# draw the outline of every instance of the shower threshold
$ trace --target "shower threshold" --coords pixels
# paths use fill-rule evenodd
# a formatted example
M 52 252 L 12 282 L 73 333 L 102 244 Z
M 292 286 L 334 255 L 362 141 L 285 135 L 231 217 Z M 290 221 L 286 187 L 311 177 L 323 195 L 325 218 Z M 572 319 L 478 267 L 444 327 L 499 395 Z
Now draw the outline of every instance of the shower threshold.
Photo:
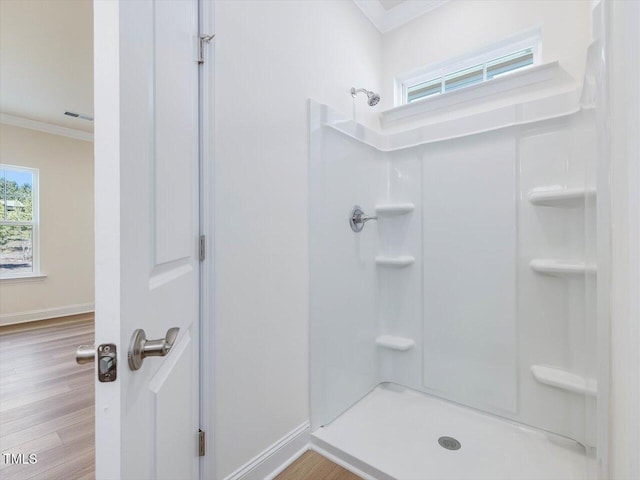
M 587 480 L 588 461 L 585 448 L 575 441 L 490 415 L 392 384 L 382 384 L 331 423 L 316 430 L 312 435 L 311 447 L 366 479 L 387 480 L 465 480 L 469 479 L 540 480 Z M 443 436 L 450 438 L 460 443 L 459 449 L 449 449 L 458 445 Z

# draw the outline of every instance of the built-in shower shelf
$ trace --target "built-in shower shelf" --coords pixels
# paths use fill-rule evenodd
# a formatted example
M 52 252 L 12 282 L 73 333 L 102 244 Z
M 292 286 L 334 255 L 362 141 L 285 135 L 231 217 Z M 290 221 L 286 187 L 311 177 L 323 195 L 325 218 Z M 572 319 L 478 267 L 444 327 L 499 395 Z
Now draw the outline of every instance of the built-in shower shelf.
M 402 255 L 400 256 L 377 256 L 375 259 L 376 264 L 382 267 L 397 268 L 403 268 L 412 265 L 415 261 L 415 257 L 406 255 Z
M 535 259 L 530 261 L 530 266 L 535 272 L 552 275 L 579 275 L 587 273 L 591 274 L 596 272 L 596 265 L 589 265 L 583 262 L 579 262 L 566 260 L 550 259 Z
M 531 371 L 535 379 L 540 383 L 557 388 L 575 393 L 593 396 L 597 395 L 597 381 L 593 379 L 589 379 L 582 376 L 559 368 L 539 365 L 532 365 Z
M 585 199 L 596 195 L 595 189 L 575 188 L 567 188 L 556 186 L 551 187 L 542 187 L 531 190 L 528 195 L 530 202 L 535 205 L 558 207 L 571 207 L 584 205 Z
M 375 210 L 378 215 L 383 216 L 395 216 L 407 214 L 413 212 L 416 206 L 412 203 L 399 203 L 397 204 L 384 204 L 376 205 Z
M 381 335 L 376 338 L 376 343 L 378 346 L 398 351 L 407 351 L 415 346 L 414 340 L 402 337 L 387 335 Z

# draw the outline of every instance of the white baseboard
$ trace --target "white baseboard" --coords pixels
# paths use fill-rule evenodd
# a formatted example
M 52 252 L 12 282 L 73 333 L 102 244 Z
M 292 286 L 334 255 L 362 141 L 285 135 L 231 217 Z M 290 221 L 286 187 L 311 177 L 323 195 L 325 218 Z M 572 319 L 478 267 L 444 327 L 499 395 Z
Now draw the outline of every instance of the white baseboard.
M 41 320 L 80 314 L 89 313 L 94 311 L 94 303 L 86 303 L 84 304 L 69 305 L 67 306 L 20 312 L 16 313 L 0 315 L 0 325 L 4 326 Z
M 310 426 L 308 421 L 297 427 L 261 453 L 229 475 L 223 480 L 271 480 L 292 463 L 308 449 L 310 433 Z

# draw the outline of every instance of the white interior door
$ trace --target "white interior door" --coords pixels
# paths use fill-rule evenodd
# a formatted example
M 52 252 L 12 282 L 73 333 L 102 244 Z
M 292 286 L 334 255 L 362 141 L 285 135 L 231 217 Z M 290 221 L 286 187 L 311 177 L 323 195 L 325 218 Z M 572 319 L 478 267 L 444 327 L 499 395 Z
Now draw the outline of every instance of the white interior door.
M 198 0 L 94 1 L 95 41 L 96 278 L 96 345 L 110 343 L 117 344 L 117 381 L 96 383 L 96 478 L 101 479 L 196 479 L 198 475 L 199 264 L 198 125 Z M 130 368 L 127 355 L 134 330 L 143 328 L 149 340 L 162 339 L 173 326 L 180 331 L 168 355 L 145 358 L 137 371 Z

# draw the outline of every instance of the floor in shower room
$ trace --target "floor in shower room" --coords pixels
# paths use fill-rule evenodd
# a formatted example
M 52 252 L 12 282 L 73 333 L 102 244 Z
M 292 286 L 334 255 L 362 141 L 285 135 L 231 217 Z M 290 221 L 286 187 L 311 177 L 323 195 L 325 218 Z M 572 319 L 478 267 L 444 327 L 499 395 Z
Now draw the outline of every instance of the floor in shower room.
M 573 441 L 514 423 L 395 385 L 383 384 L 327 426 L 319 429 L 313 434 L 313 442 L 323 452 L 345 460 L 375 478 L 392 478 L 404 480 L 485 479 L 583 480 L 587 478 L 587 460 L 584 447 Z M 447 450 L 438 443 L 438 439 L 445 436 L 454 438 L 462 444 L 458 450 Z

